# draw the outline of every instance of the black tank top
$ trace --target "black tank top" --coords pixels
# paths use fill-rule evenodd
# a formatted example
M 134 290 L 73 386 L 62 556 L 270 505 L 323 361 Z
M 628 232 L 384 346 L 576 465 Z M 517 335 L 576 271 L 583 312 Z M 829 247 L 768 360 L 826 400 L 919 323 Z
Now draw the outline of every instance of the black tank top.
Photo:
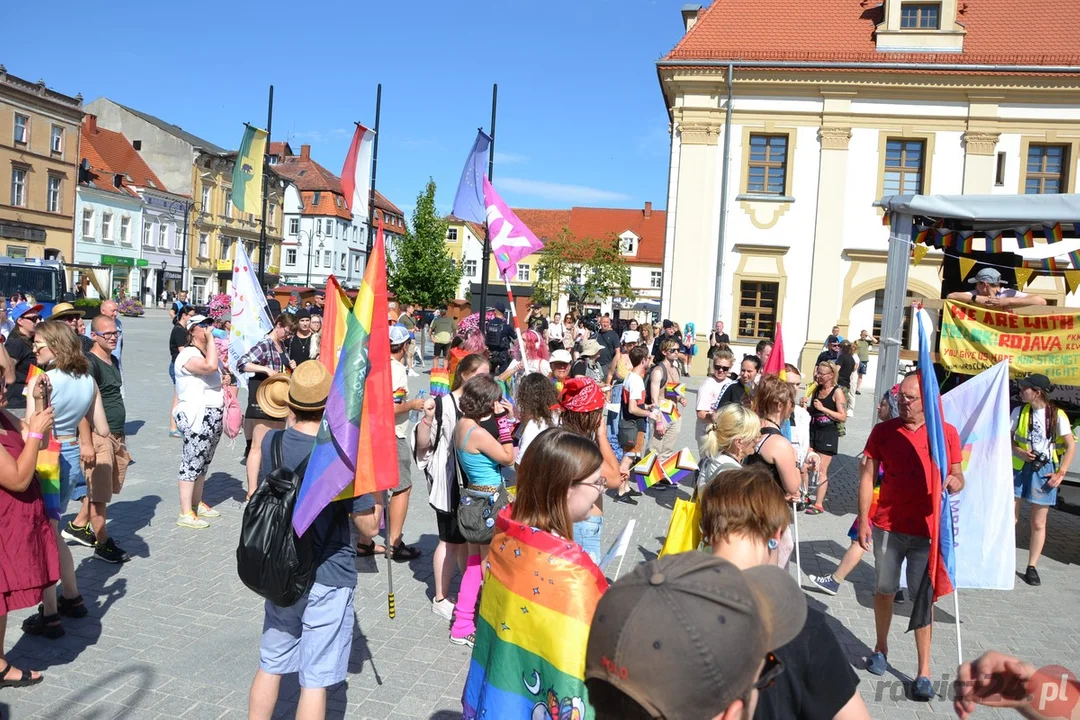
M 747 457 L 742 464 L 747 467 L 755 465 L 759 465 L 768 470 L 779 487 L 783 490 L 783 484 L 781 480 L 779 472 L 775 465 L 764 458 L 760 453 L 761 449 L 772 436 L 778 436 L 783 440 L 787 440 L 783 436 L 779 429 L 772 427 L 762 427 L 761 431 L 762 437 L 755 448 L 755 452 Z
M 811 404 L 808 410 L 811 420 L 811 427 L 820 427 L 824 425 L 828 425 L 835 424 L 835 420 L 816 408 Z M 832 412 L 838 412 L 838 408 L 834 397 L 837 387 L 835 386 L 827 397 L 820 397 L 820 388 L 815 390 L 814 398 L 820 400 L 823 406 Z

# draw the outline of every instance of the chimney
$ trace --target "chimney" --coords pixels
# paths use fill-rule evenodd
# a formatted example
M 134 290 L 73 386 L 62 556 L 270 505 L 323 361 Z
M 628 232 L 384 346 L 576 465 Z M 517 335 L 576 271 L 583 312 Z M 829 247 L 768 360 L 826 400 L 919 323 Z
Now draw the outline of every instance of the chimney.
M 97 116 L 93 114 L 87 114 L 85 117 L 85 128 L 88 134 L 95 134 L 97 131 Z
M 651 218 L 652 212 L 652 205 L 651 201 L 646 201 L 644 207 L 644 218 Z
M 698 19 L 699 14 L 702 9 L 702 5 L 691 4 L 687 4 L 682 7 L 681 12 L 684 24 L 685 33 L 689 33 L 696 23 Z
M 302 144 L 301 147 L 301 151 L 300 155 L 301 159 L 307 160 L 310 159 L 310 148 L 311 148 L 310 144 Z

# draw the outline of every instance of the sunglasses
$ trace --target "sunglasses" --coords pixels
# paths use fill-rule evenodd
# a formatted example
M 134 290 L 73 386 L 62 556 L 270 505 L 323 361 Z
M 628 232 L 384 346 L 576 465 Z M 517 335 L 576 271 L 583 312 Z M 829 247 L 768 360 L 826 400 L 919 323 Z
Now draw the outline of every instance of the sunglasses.
M 37 315 L 25 315 L 18 319 L 25 320 L 36 323 L 41 321 L 41 317 Z
M 722 372 L 730 372 L 732 366 L 713 365 L 713 371 L 715 372 L 719 371 Z
M 49 346 L 43 342 L 35 342 L 32 344 L 32 348 L 35 352 L 42 349 L 48 349 Z
M 767 653 L 765 660 L 765 664 L 759 677 L 754 684 L 754 688 L 760 691 L 765 690 L 773 685 L 784 669 L 783 662 L 772 653 Z

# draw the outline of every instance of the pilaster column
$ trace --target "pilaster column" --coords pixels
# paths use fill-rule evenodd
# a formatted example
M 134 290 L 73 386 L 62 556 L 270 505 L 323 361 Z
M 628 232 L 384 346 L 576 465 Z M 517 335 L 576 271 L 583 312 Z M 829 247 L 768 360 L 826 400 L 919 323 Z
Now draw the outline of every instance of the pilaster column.
M 974 130 L 968 130 L 963 136 L 965 151 L 963 194 L 989 194 L 994 184 L 996 172 L 996 146 L 1000 137 L 1000 133 Z

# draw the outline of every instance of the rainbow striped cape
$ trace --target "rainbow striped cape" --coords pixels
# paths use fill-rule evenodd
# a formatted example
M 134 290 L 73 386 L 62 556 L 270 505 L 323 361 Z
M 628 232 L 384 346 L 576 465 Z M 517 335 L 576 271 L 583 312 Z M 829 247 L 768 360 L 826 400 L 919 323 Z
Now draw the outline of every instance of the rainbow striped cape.
M 583 720 L 594 717 L 584 686 L 585 655 L 590 625 L 597 603 L 609 585 L 600 570 L 577 544 L 511 520 L 509 507 L 497 518 L 496 531 L 490 546 L 471 663 L 463 695 L 463 718 L 493 718 L 506 719 L 547 717 Z
M 430 372 L 430 381 L 429 392 L 432 397 L 438 397 L 449 394 L 450 390 L 450 375 L 447 367 L 433 368 Z

